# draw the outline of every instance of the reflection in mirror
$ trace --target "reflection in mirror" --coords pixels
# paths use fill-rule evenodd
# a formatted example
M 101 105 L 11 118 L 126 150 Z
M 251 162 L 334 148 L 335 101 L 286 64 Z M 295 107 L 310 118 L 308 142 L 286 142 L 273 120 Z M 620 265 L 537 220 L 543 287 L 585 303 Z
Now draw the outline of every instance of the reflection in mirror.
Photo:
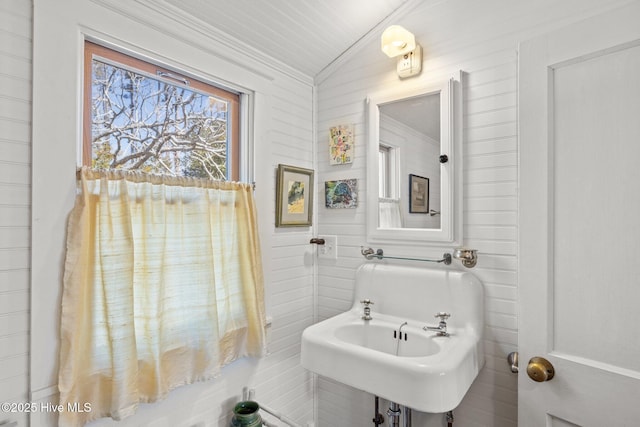
M 462 106 L 461 81 L 463 73 L 449 80 L 403 93 L 387 91 L 370 96 L 367 100 L 368 130 L 367 157 L 367 237 L 370 242 L 410 242 L 431 245 L 456 245 L 462 237 L 462 186 L 461 151 L 462 131 L 461 126 Z M 443 161 L 444 155 L 449 160 Z
M 440 165 L 439 161 L 441 132 L 440 127 L 440 91 L 408 99 L 387 103 L 379 106 L 379 198 L 379 228 L 440 228 L 440 203 Z M 409 181 L 411 174 L 425 179 Z

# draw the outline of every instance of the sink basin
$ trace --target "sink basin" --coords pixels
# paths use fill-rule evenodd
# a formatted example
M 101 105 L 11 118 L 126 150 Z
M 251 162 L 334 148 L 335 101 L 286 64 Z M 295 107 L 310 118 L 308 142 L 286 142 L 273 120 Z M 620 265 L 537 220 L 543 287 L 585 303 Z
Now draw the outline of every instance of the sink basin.
M 351 309 L 307 328 L 302 335 L 301 361 L 303 366 L 313 372 L 419 411 L 437 413 L 446 412 L 458 406 L 484 363 L 481 335 L 483 324 L 483 296 L 481 283 L 470 273 L 444 270 L 372 263 L 364 265 L 357 271 L 353 305 Z M 436 326 L 438 322 L 433 315 L 442 311 L 450 312 L 451 316 L 447 321 L 449 337 L 438 336 L 436 332 L 423 330 L 423 325 Z M 363 309 L 360 301 L 364 299 L 372 299 L 371 320 L 362 320 Z
M 336 328 L 334 332 L 336 338 L 346 344 L 359 346 L 369 349 L 399 357 L 423 357 L 432 355 L 440 352 L 442 344 L 442 338 L 435 337 L 434 334 L 426 334 L 420 329 L 407 324 L 400 329 L 401 322 L 396 319 L 389 318 L 384 320 L 374 319 L 364 323 L 361 318 L 349 319 L 354 316 L 345 316 L 345 318 L 340 318 L 339 323 L 345 322 Z

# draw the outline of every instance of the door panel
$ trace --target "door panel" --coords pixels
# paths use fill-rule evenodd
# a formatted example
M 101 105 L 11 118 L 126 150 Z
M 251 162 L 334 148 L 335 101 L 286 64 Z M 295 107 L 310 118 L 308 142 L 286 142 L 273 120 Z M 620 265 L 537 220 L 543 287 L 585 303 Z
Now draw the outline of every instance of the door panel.
M 536 383 L 521 368 L 519 379 L 519 427 L 560 426 L 640 426 L 640 406 L 637 401 L 640 390 L 640 335 L 636 328 L 640 323 L 640 270 L 636 258 L 640 250 L 640 82 L 640 3 L 636 2 L 621 9 L 598 16 L 523 44 L 519 56 L 520 130 L 519 263 L 520 314 L 519 319 L 519 347 L 521 366 L 535 356 L 546 357 L 555 366 L 555 377 L 548 382 Z
M 597 56 L 552 68 L 553 144 L 553 261 L 553 352 L 561 353 L 640 372 L 640 339 L 629 339 L 629 325 L 636 323 L 640 293 L 637 264 L 639 234 L 637 223 L 640 210 L 640 52 L 639 46 L 601 53 Z

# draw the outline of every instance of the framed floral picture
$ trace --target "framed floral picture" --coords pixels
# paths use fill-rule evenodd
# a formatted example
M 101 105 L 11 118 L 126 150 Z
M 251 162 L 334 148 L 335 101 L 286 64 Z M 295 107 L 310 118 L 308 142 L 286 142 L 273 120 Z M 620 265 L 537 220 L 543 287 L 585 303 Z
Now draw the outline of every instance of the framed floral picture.
M 297 167 L 280 164 L 277 169 L 276 192 L 276 216 L 275 223 L 276 227 L 286 227 L 311 226 L 312 222 L 314 170 Z

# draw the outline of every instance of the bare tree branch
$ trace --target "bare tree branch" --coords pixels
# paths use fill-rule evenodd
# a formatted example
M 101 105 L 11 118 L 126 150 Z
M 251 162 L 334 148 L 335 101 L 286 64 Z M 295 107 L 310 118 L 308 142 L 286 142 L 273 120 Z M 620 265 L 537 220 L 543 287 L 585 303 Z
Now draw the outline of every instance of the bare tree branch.
M 219 179 L 226 176 L 227 132 L 226 116 L 218 112 L 219 102 L 212 102 L 210 97 L 105 64 L 94 70 L 94 96 L 92 104 L 93 124 L 92 128 L 94 149 L 94 162 L 109 165 L 114 168 L 140 169 L 207 177 Z

